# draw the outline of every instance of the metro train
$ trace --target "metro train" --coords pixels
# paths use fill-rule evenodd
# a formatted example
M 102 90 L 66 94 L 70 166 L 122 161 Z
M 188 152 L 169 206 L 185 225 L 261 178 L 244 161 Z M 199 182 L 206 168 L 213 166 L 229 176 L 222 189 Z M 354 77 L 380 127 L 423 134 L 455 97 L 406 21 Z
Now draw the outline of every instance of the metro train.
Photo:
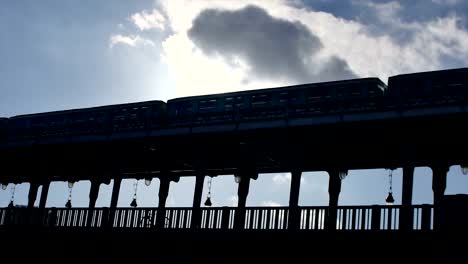
M 428 104 L 445 104 L 463 102 L 468 98 L 468 68 L 397 75 L 389 78 L 387 87 L 379 78 L 368 78 L 297 85 L 284 87 L 180 98 L 170 100 L 166 103 L 162 101 L 152 101 L 69 110 L 16 116 L 8 118 L 0 118 L 0 142 L 28 140 L 55 137 L 64 137 L 91 134 L 109 134 L 130 131 L 137 131 L 167 127 L 200 125 L 221 122 L 233 122 L 317 115 L 328 113 L 373 110 L 386 105 L 396 107 L 410 107 Z

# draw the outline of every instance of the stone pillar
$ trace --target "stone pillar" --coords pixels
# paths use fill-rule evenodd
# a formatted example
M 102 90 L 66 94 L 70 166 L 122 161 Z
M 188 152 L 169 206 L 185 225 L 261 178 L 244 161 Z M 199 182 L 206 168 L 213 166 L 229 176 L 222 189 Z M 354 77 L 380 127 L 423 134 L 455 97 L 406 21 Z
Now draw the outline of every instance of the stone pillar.
M 434 203 L 434 224 L 433 222 L 434 229 L 440 229 L 441 221 L 440 219 L 441 215 L 441 208 L 442 202 L 446 188 L 447 174 L 449 167 L 447 166 L 432 166 L 433 178 L 432 187 L 433 191 Z
M 205 174 L 203 173 L 199 173 L 196 177 L 195 188 L 194 193 L 193 204 L 193 208 L 200 208 L 201 204 L 203 189 Z
M 403 175 L 402 196 L 402 205 L 405 206 L 411 206 L 412 204 L 413 185 L 414 171 L 414 167 L 412 166 L 407 166 L 403 167 Z
M 158 196 L 159 197 L 158 208 L 162 209 L 166 207 L 166 201 L 169 193 L 170 181 L 169 179 L 160 179 L 160 186 Z
M 301 176 L 302 172 L 300 170 L 296 170 L 291 172 L 291 185 L 290 189 L 289 208 L 289 215 L 288 228 L 291 229 L 299 229 L 300 223 L 300 212 L 298 204 L 300 189 Z
M 29 208 L 33 208 L 34 206 L 35 201 L 37 196 L 39 185 L 37 182 L 31 182 L 30 185 L 30 187 L 28 195 L 28 203 L 27 207 Z
M 341 180 L 339 176 L 341 171 L 337 170 L 330 170 L 329 172 L 328 170 L 329 178 L 329 186 L 328 190 L 329 194 L 329 209 L 328 218 L 326 222 L 326 226 L 328 230 L 335 230 L 336 228 L 337 212 L 337 208 L 339 199 L 339 195 L 341 191 Z
M 166 178 L 160 178 L 160 186 L 158 196 L 159 198 L 158 207 L 156 219 L 156 224 L 157 228 L 162 229 L 163 229 L 165 225 L 166 213 L 165 209 L 166 205 L 166 201 L 168 196 L 170 184 L 170 179 Z
M 39 208 L 45 208 L 48 194 L 49 190 L 50 182 L 45 182 L 42 184 L 42 188 L 40 201 Z
M 411 207 L 412 203 L 413 184 L 414 172 L 414 166 L 403 166 L 403 170 L 402 199 L 402 206 L 400 210 L 399 219 L 399 223 L 400 229 L 405 230 L 411 230 L 413 226 L 413 208 Z
M 98 197 L 100 185 L 100 182 L 98 181 L 92 180 L 89 194 L 89 208 L 91 209 L 95 208 L 96 201 Z
M 112 193 L 110 207 L 111 209 L 115 209 L 117 206 L 119 195 L 121 184 L 122 179 L 117 177 L 115 178 L 114 179 L 113 188 Z
M 337 170 L 331 170 L 333 171 L 328 171 L 329 175 L 329 186 L 328 190 L 329 194 L 329 205 L 330 207 L 334 207 L 338 206 L 339 195 L 341 191 L 341 180 L 339 176 L 339 171 Z
M 249 190 L 250 183 L 251 177 L 250 175 L 242 174 L 243 175 L 238 175 L 240 176 L 240 180 L 238 190 L 238 204 L 234 217 L 234 228 L 237 229 L 242 229 L 244 228 L 245 216 L 245 212 L 246 202 Z
M 196 176 L 196 180 L 194 193 L 193 204 L 193 208 L 192 217 L 191 228 L 198 228 L 201 220 L 201 209 L 200 209 L 202 197 L 205 174 L 201 172 L 197 175 Z
M 250 177 L 246 176 L 241 176 L 241 181 L 239 182 L 238 193 L 238 208 L 245 208 L 246 206 L 246 202 L 249 190 L 250 182 Z
M 438 166 L 436 167 L 432 167 L 433 176 L 432 187 L 434 198 L 434 205 L 439 206 L 442 201 L 445 192 L 447 179 L 448 166 Z

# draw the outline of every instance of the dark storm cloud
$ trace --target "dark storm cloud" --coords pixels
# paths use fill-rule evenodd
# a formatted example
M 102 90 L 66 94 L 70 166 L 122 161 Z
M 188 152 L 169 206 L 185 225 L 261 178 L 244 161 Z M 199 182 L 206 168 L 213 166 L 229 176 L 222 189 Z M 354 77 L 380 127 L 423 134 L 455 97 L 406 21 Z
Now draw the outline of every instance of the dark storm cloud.
M 306 26 L 298 22 L 295 23 L 272 17 L 264 10 L 255 6 L 248 6 L 240 10 L 232 11 L 209 9 L 200 13 L 193 22 L 193 27 L 189 30 L 188 35 L 192 40 L 205 54 L 219 56 L 232 61 L 237 57 L 243 59 L 251 69 L 251 74 L 257 78 L 273 80 L 284 79 L 300 82 L 322 81 L 351 78 L 355 77 L 344 60 L 334 57 L 325 62 L 321 61 L 319 66 L 314 57 L 323 46 L 319 38 L 310 32 Z

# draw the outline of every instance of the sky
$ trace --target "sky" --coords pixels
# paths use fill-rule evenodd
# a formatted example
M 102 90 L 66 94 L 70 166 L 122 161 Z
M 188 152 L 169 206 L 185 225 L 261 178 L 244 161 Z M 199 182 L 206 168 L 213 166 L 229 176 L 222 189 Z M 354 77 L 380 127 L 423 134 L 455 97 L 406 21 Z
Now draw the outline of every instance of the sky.
M 208 1 L 160 0 L 44 0 L 39 2 L 32 0 L 7 1 L 0 3 L 0 116 L 8 117 L 22 114 L 151 100 L 166 100 L 178 97 L 254 89 L 302 83 L 366 77 L 378 77 L 386 83 L 389 76 L 404 73 L 464 67 L 468 58 L 468 0 L 422 0 L 400 1 L 378 0 L 257 0 L 216 0 Z M 351 171 L 343 181 L 339 205 L 383 204 L 389 188 L 388 169 Z M 264 174 L 251 183 L 247 206 L 287 206 L 289 196 L 290 174 Z M 324 172 L 303 173 L 299 205 L 328 205 L 328 175 Z M 237 185 L 232 175 L 212 178 L 212 200 L 214 206 L 231 206 L 236 204 Z M 415 168 L 413 204 L 432 203 L 432 171 L 428 168 Z M 171 184 L 167 206 L 191 206 L 195 181 L 192 176 Z M 138 181 L 137 195 L 138 205 L 142 207 L 157 206 L 159 182 L 155 178 L 150 186 Z M 462 175 L 455 163 L 449 170 L 446 194 L 468 193 L 468 175 Z M 67 182 L 53 182 L 50 188 L 47 206 L 64 207 L 68 196 Z M 72 205 L 78 207 L 88 206 L 89 180 L 75 183 L 72 192 Z M 133 196 L 135 180 L 123 180 L 118 207 L 128 207 Z M 15 186 L 14 204 L 26 204 L 29 183 Z M 396 204 L 401 203 L 401 168 L 393 172 L 393 188 Z M 101 186 L 97 207 L 109 206 L 112 184 Z M 13 184 L 6 190 L 0 190 L 0 207 L 6 206 L 10 201 Z M 205 181 L 203 200 L 208 195 Z

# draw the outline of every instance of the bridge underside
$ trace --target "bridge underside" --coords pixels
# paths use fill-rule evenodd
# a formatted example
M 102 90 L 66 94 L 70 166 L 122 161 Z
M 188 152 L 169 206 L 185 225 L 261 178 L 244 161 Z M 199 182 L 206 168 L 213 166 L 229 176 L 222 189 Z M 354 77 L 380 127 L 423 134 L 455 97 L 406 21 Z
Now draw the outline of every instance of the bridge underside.
M 338 123 L 277 128 L 268 128 L 222 133 L 195 133 L 196 128 L 175 130 L 169 135 L 153 137 L 149 136 L 123 139 L 71 143 L 42 141 L 37 144 L 4 148 L 1 152 L 2 168 L 0 172 L 2 179 L 12 178 L 10 182 L 31 180 L 41 175 L 54 180 L 80 179 L 87 180 L 91 177 L 111 178 L 118 174 L 125 178 L 152 177 L 172 175 L 183 176 L 193 176 L 201 169 L 208 175 L 222 175 L 238 173 L 244 169 L 253 170 L 258 173 L 283 172 L 296 168 L 306 171 L 337 169 L 397 168 L 407 165 L 416 166 L 468 164 L 465 153 L 468 146 L 467 114 L 461 114 L 434 117 L 418 117 Z M 262 127 L 258 124 L 253 127 Z

